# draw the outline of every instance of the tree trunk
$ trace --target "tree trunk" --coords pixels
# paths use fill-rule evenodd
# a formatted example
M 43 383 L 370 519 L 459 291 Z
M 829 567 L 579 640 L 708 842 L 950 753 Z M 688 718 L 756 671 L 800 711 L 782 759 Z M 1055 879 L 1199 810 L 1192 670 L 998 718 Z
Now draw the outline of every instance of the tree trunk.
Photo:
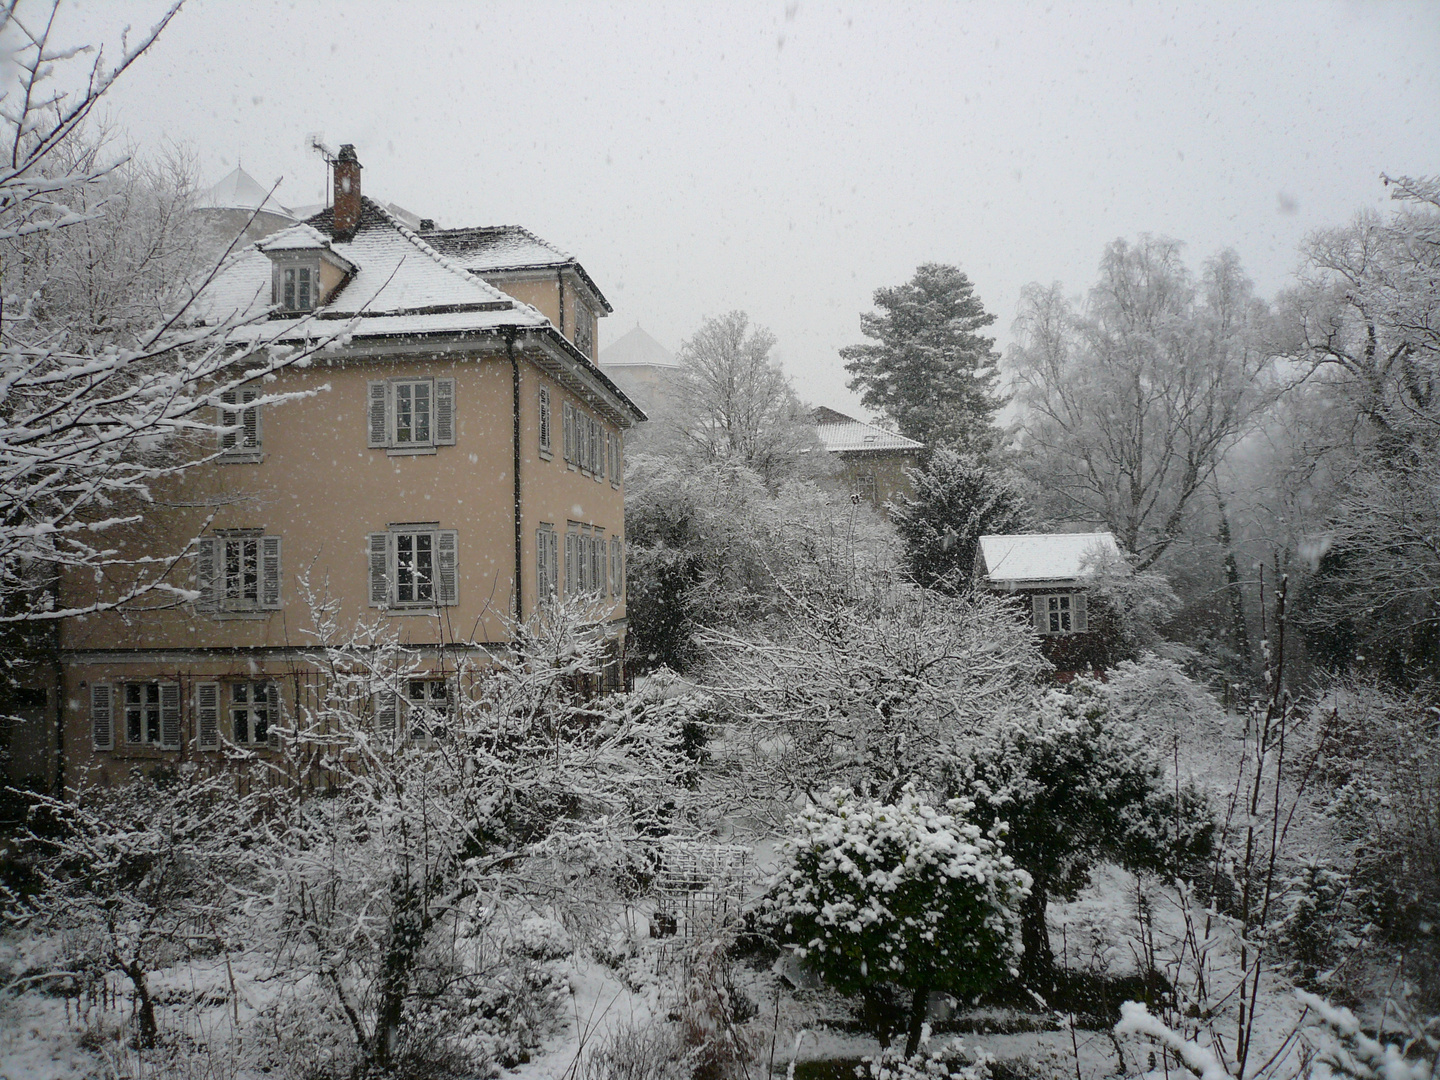
M 1244 609 L 1244 602 L 1237 562 L 1232 544 L 1232 537 L 1224 502 L 1217 493 L 1216 501 L 1219 518 L 1219 541 L 1224 552 L 1224 567 L 1233 635 L 1236 647 L 1246 667 L 1247 677 L 1250 673 L 1252 658 Z
M 141 1048 L 149 1049 L 157 1045 L 158 1029 L 153 998 L 148 989 L 148 979 L 145 971 L 138 962 L 132 961 L 125 969 L 125 973 L 131 979 L 135 992 L 139 1025 L 138 1044 Z
M 918 1051 L 923 1028 L 927 1015 L 930 986 L 921 984 L 915 988 L 910 1012 L 905 1053 L 907 1059 L 915 1055 Z
M 1047 903 L 1047 891 L 1042 880 L 1036 877 L 1031 892 L 1021 904 L 1021 927 L 1024 952 L 1021 962 L 1022 981 L 1030 988 L 1043 996 L 1052 995 L 1054 988 L 1054 959 L 1049 937 L 1046 919 Z

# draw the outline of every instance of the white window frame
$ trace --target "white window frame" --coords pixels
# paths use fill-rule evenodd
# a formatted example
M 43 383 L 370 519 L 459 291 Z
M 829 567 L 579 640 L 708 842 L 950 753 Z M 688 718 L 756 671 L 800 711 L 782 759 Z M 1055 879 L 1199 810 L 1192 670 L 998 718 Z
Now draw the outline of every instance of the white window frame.
M 367 388 L 367 445 L 372 448 L 384 448 L 391 457 L 436 453 L 437 447 L 456 444 L 455 403 L 456 391 L 454 378 L 419 375 L 369 381 Z M 423 389 L 428 403 L 428 424 L 424 438 L 416 437 L 413 419 L 417 391 Z M 400 401 L 408 397 L 411 403 L 412 425 L 407 429 L 402 429 L 399 422 Z M 402 430 L 409 436 L 402 439 Z
M 261 614 L 282 608 L 282 542 L 280 536 L 265 536 L 262 529 L 248 530 L 227 530 L 196 540 L 196 583 L 200 596 L 196 603 L 197 610 L 221 616 Z M 254 551 L 254 596 L 246 596 L 245 569 L 248 556 L 247 547 Z M 232 567 L 237 575 L 232 588 Z
M 180 685 L 177 681 L 155 680 L 135 680 L 115 684 L 113 700 L 119 732 L 126 748 L 147 748 L 168 751 L 180 749 L 181 740 L 181 712 Z M 93 706 L 95 698 L 92 690 L 92 724 L 94 720 Z
M 275 729 L 280 718 L 278 684 L 269 679 L 249 679 L 224 683 L 225 708 L 229 724 L 230 739 L 236 746 L 263 747 L 273 746 L 276 741 Z M 257 727 L 257 713 L 263 713 L 264 736 L 257 738 L 255 734 Z M 241 715 L 244 715 L 244 732 L 239 725 Z M 255 696 L 258 691 L 266 696 L 258 701 Z
M 1039 636 L 1056 637 L 1088 633 L 1088 615 L 1085 594 L 1079 592 L 1067 593 L 1052 592 L 1032 594 L 1032 622 Z
M 222 406 L 218 411 L 218 424 L 223 427 L 236 429 L 219 433 L 219 442 L 223 463 L 254 463 L 263 459 L 261 407 L 249 404 L 264 395 L 259 389 L 241 388 L 223 392 L 221 396 Z
M 302 314 L 312 311 L 320 305 L 320 263 L 318 258 L 276 258 L 272 257 L 273 262 L 272 283 L 272 304 L 283 314 Z M 301 292 L 301 281 L 308 277 L 308 289 L 302 298 Z M 291 290 L 287 298 L 287 289 Z
M 394 524 L 383 533 L 372 533 L 368 540 L 370 588 L 370 606 L 397 612 L 413 611 L 426 612 L 458 604 L 458 531 L 439 528 L 435 523 Z M 421 546 L 429 549 L 429 578 L 423 581 L 415 580 Z M 407 574 L 401 560 L 408 551 L 411 566 Z M 428 596 L 422 596 L 416 586 L 429 584 Z M 413 590 L 408 597 L 403 594 L 408 589 Z
M 431 744 L 450 732 L 455 716 L 455 688 L 451 679 L 429 675 L 416 675 L 405 679 L 405 691 L 404 700 L 407 738 L 414 743 Z M 434 696 L 437 689 L 441 691 L 441 697 Z M 422 692 L 417 698 L 417 690 Z

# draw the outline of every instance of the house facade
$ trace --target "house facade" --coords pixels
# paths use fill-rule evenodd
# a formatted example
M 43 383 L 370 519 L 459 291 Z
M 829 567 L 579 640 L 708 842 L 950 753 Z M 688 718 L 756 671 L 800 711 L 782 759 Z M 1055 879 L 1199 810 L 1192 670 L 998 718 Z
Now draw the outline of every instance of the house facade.
M 1021 598 L 1041 645 L 1042 651 L 1061 675 L 1108 666 L 1106 648 L 1109 611 L 1090 597 L 1086 579 L 1097 563 L 1120 558 L 1120 550 L 1111 532 L 1090 533 L 987 535 L 980 538 L 977 554 L 976 578 L 994 593 Z
M 924 444 L 820 406 L 812 412 L 819 441 L 840 465 L 838 481 L 853 495 L 869 502 L 880 512 L 899 493 L 913 495 L 914 489 L 905 471 L 917 469 Z
M 67 619 L 60 630 L 59 728 L 65 782 L 120 779 L 134 770 L 220 757 L 238 748 L 264 755 L 278 747 L 277 730 L 305 703 L 314 612 L 331 604 L 339 626 L 367 623 L 393 633 L 419 656 L 422 669 L 375 706 L 403 728 L 410 709 L 433 716 L 453 691 L 446 674 L 460 656 L 504 650 L 519 623 L 549 597 L 585 598 L 614 659 L 606 678 L 618 681 L 625 632 L 623 439 L 644 414 L 596 367 L 597 321 L 611 308 L 577 261 L 521 229 L 411 229 L 384 205 L 362 196 L 360 161 L 347 145 L 335 161 L 335 205 L 240 252 L 204 293 L 201 312 L 209 323 L 259 315 L 233 332 L 283 348 L 323 347 L 265 382 L 246 385 L 224 401 L 220 445 L 200 448 L 215 458 L 158 489 L 143 525 L 115 537 L 121 551 L 142 557 L 158 535 L 173 549 L 196 537 L 176 584 L 196 592 L 195 600 Z M 61 584 L 68 605 L 124 589 L 124 582 L 69 576 Z M 291 393 L 304 396 L 275 405 L 264 398 Z

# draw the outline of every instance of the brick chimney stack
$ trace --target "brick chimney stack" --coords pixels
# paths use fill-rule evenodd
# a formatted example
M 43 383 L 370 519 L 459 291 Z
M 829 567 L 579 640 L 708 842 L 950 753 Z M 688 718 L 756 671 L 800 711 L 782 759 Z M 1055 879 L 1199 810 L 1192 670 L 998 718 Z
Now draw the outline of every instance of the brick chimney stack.
M 343 144 L 334 163 L 334 192 L 333 229 L 336 240 L 349 241 L 353 236 L 360 222 L 361 210 L 361 167 L 353 144 Z

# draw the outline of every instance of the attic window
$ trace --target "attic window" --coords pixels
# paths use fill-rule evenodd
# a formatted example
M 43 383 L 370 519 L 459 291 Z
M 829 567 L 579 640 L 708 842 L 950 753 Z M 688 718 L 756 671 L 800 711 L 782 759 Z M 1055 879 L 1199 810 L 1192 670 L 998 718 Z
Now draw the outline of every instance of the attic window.
M 288 311 L 307 311 L 313 309 L 318 275 L 316 266 L 289 266 L 281 269 L 280 274 L 281 278 L 279 303 L 282 309 Z

